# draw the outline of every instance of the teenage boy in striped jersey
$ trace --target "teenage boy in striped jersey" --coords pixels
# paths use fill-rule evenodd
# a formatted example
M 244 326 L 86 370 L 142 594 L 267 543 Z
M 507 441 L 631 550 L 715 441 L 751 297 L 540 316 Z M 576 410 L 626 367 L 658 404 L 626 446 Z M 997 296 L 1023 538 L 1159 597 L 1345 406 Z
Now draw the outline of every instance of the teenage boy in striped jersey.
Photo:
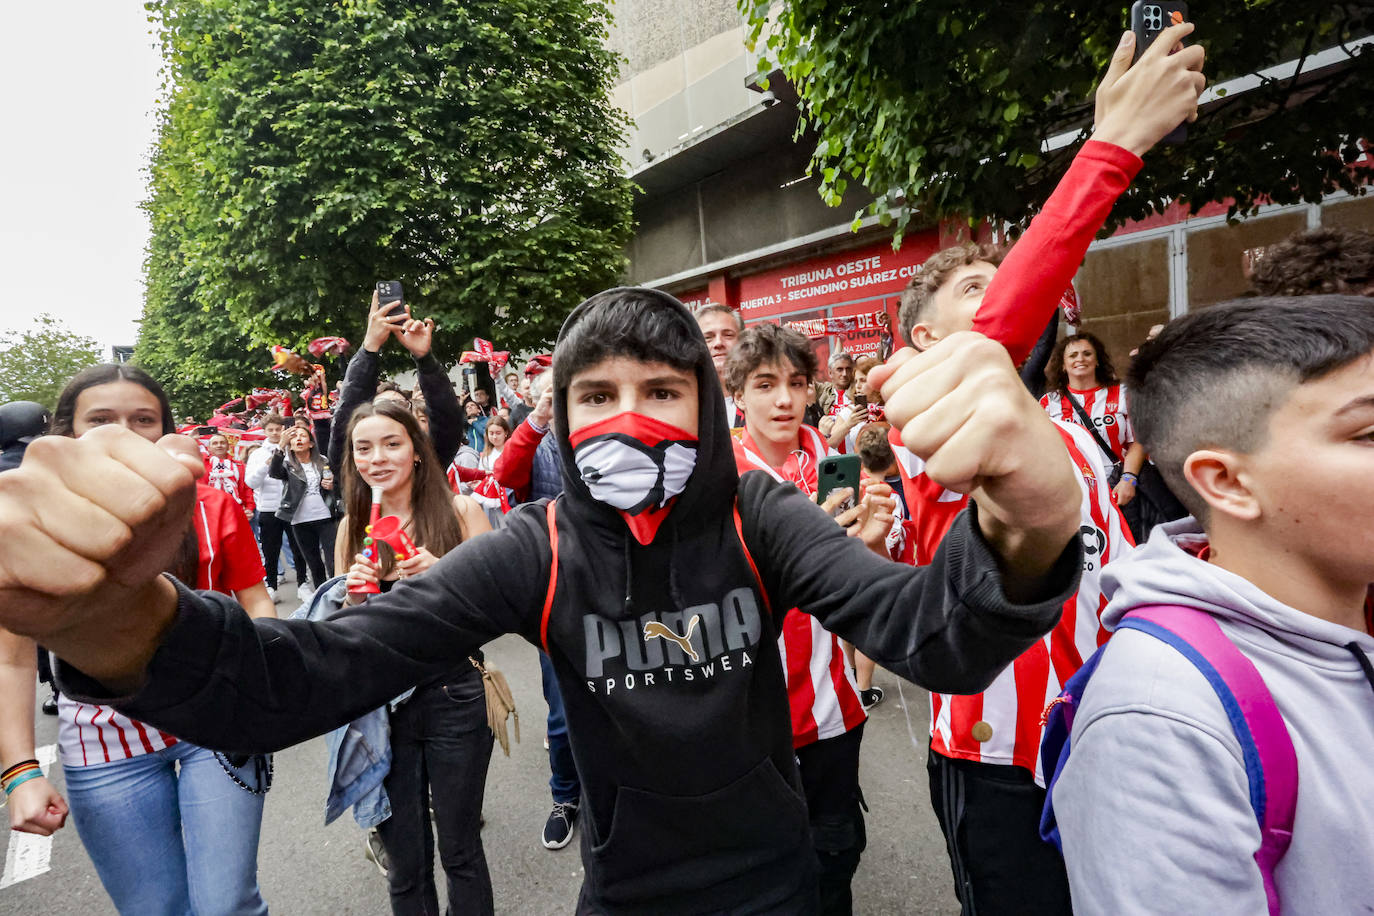
M 1058 422 L 1066 453 L 1081 478 L 1081 530 L 1085 554 L 1079 593 L 1067 603 L 1058 626 L 1005 670 L 986 691 L 972 696 L 932 692 L 931 751 L 928 760 L 931 801 L 946 837 L 957 892 L 965 914 L 1068 914 L 1072 911 L 1064 866 L 1056 851 L 1039 838 L 1038 826 L 1045 795 L 1039 770 L 1040 717 L 1047 702 L 1107 636 L 1099 621 L 1103 604 L 1099 584 L 1102 566 L 1132 547 L 1130 535 L 1112 497 L 1098 447 L 1084 428 Z M 1202 48 L 1194 46 L 1170 53 L 1194 28 L 1189 22 L 1166 30 L 1133 66 L 1134 37 L 1127 31 L 1098 90 L 1095 130 L 1038 216 L 1009 253 L 988 245 L 948 248 L 930 257 L 903 294 L 899 318 L 903 337 L 917 350 L 926 350 L 952 335 L 973 329 L 1005 345 L 1015 365 L 1027 358 L 1118 197 L 1143 165 L 1140 157 L 1178 124 L 1196 117 L 1197 99 L 1204 85 Z M 892 437 L 913 522 L 916 564 L 928 563 L 968 498 L 931 480 L 923 461 Z M 873 375 L 881 386 L 890 370 L 881 366 Z
M 778 641 L 786 678 L 794 748 L 808 805 L 812 839 L 820 865 L 821 913 L 846 914 L 852 912 L 851 882 L 866 843 L 858 780 L 860 746 L 866 717 L 853 671 L 847 666 L 838 637 L 824 629 L 816 618 L 794 608 L 785 612 Z M 772 324 L 761 324 L 745 330 L 728 356 L 724 377 L 735 403 L 743 410 L 744 432 L 734 444 L 738 472 L 763 471 L 778 481 L 791 482 L 813 500 L 817 495 L 819 461 L 832 452 L 817 429 L 802 424 L 810 387 L 818 364 L 810 342 L 796 331 Z M 865 506 L 856 506 L 839 519 L 856 524 L 856 531 L 880 556 L 886 556 L 885 539 L 893 523 L 893 500 L 875 487 Z M 838 492 L 825 508 L 832 509 L 845 494 Z

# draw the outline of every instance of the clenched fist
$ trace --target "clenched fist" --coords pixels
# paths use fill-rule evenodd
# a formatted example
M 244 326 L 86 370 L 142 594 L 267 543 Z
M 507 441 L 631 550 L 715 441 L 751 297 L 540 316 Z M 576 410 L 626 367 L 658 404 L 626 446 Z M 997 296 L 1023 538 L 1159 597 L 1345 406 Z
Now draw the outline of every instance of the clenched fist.
M 44 437 L 30 445 L 20 468 L 0 475 L 0 613 L 0 625 L 15 633 L 32 637 L 94 677 L 132 675 L 150 658 L 159 636 L 175 612 L 175 590 L 159 576 L 172 562 L 189 524 L 195 499 L 195 478 L 205 472 L 193 440 L 169 435 L 155 444 L 119 426 L 94 429 L 80 438 Z
M 1045 571 L 1077 531 L 1081 491 L 1060 434 L 1018 377 L 1004 347 L 980 334 L 969 331 L 952 334 L 922 353 L 905 348 L 870 373 L 870 383 L 880 387 L 886 402 L 886 417 L 899 431 L 903 445 L 925 461 L 925 474 L 947 489 L 971 495 L 977 501 L 981 530 L 1008 563 L 1029 576 Z

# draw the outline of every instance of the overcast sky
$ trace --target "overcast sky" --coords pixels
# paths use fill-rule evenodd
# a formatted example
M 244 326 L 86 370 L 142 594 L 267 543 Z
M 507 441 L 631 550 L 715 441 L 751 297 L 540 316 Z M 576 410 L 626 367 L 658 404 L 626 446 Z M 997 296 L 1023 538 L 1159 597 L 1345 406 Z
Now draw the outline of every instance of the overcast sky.
M 0 10 L 0 31 L 9 36 L 0 63 L 0 107 L 6 128 L 0 150 L 0 270 L 11 292 L 0 306 L 0 331 L 25 328 L 40 311 L 52 312 L 72 329 L 94 337 L 107 352 L 111 344 L 134 344 L 143 296 L 141 266 L 149 228 L 139 205 L 146 195 L 146 161 L 153 142 L 160 59 L 142 3 L 137 0 L 38 0 L 34 2 L 5 2 Z

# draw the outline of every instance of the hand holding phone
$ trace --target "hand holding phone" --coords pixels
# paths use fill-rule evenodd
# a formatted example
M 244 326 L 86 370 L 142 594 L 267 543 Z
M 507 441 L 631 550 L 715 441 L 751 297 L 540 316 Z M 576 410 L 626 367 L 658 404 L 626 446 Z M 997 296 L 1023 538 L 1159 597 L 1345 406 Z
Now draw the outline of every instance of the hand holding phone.
M 845 488 L 852 489 L 853 495 L 841 502 L 833 514 L 840 514 L 854 507 L 860 490 L 861 478 L 861 463 L 858 455 L 833 455 L 822 458 L 819 463 L 818 474 L 817 503 L 824 505 L 833 491 Z
M 1135 46 L 1132 64 L 1136 63 L 1165 29 L 1188 21 L 1188 6 L 1181 0 L 1135 0 L 1131 10 L 1131 29 L 1135 37 Z M 1162 138 L 1161 142 L 1173 145 L 1181 144 L 1187 138 L 1187 127 L 1185 121 Z
M 1149 48 L 1132 64 L 1136 40 L 1134 32 L 1125 33 L 1096 92 L 1094 139 L 1121 147 L 1142 157 L 1158 142 L 1182 123 L 1197 119 L 1199 97 L 1207 84 L 1202 69 L 1206 54 L 1200 45 L 1190 45 L 1172 53 L 1195 30 L 1194 23 L 1186 21 L 1178 25 L 1170 25 L 1156 35 Z M 1143 20 L 1146 6 L 1159 8 L 1161 18 L 1166 18 L 1163 5 L 1141 1 L 1141 15 Z

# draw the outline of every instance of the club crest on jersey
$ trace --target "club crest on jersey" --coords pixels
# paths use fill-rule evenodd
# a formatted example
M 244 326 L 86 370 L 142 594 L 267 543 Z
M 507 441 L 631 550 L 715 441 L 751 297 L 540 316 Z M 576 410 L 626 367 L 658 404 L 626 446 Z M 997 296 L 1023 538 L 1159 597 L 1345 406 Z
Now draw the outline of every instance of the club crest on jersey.
M 1080 473 L 1084 482 L 1090 491 L 1095 489 L 1097 481 L 1094 471 L 1088 462 L 1085 459 L 1080 466 Z

